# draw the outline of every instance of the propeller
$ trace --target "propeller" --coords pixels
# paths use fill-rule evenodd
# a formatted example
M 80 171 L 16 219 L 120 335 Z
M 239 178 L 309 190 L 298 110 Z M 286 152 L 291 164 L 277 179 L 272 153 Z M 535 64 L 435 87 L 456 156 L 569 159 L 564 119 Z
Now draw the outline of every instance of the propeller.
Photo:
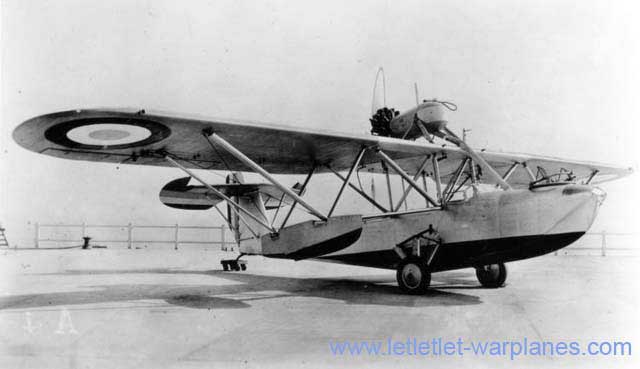
M 486 160 L 447 127 L 447 122 L 443 114 L 443 108 L 452 111 L 456 111 L 457 107 L 454 103 L 433 99 L 420 102 L 418 87 L 417 83 L 414 84 L 416 107 L 403 114 L 413 115 L 412 120 L 402 137 L 405 140 L 414 127 L 418 127 L 423 137 L 430 143 L 434 143 L 434 137 L 450 142 L 461 148 L 477 163 L 486 170 L 499 186 L 505 189 L 511 189 L 510 185 L 489 164 Z M 392 134 L 390 122 L 400 113 L 386 106 L 386 98 L 384 69 L 380 67 L 377 72 L 373 90 L 371 126 L 371 134 L 388 137 Z M 380 105 L 379 86 L 382 86 L 382 103 Z M 409 139 L 416 139 L 413 133 Z
M 390 136 L 391 134 L 390 124 L 393 118 L 399 114 L 395 109 L 386 107 L 386 81 L 383 67 L 379 67 L 376 76 L 373 89 L 372 97 L 371 116 L 370 120 L 371 126 L 371 133 L 380 136 Z
M 386 81 L 383 67 L 379 67 L 376 76 L 374 83 L 372 97 L 371 116 L 375 115 L 378 110 L 382 108 L 386 107 Z M 379 87 L 382 89 L 381 96 L 380 95 Z

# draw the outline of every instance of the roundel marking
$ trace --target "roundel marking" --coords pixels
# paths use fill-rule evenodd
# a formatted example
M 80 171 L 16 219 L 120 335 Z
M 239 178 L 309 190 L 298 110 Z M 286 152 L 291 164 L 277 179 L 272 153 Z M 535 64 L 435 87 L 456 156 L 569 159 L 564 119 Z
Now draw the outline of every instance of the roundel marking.
M 98 145 L 96 146 L 129 144 L 142 141 L 151 136 L 152 132 L 148 128 L 133 125 L 119 124 L 112 124 L 98 123 L 94 124 L 85 125 L 71 129 L 66 134 L 67 138 L 74 142 L 86 145 Z
M 111 149 L 122 149 L 147 145 L 161 140 L 169 136 L 171 132 L 168 127 L 154 121 L 144 119 L 117 117 L 81 119 L 59 123 L 46 130 L 45 137 L 50 141 L 63 146 L 71 148 L 100 150 Z

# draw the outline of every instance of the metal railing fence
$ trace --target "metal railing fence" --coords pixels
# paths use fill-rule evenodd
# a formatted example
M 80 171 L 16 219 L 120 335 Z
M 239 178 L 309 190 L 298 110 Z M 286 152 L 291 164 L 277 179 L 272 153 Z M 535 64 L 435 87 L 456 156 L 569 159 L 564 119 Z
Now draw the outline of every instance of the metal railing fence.
M 108 225 L 83 223 L 79 224 L 44 224 L 35 222 L 34 227 L 34 248 L 43 248 L 43 243 L 66 244 L 70 243 L 81 244 L 83 237 L 91 237 L 91 244 L 123 244 L 130 249 L 141 244 L 172 244 L 174 249 L 178 250 L 180 245 L 220 245 L 221 249 L 227 251 L 234 251 L 236 244 L 232 236 L 227 234 L 228 229 L 225 225 L 217 226 L 191 226 L 175 224 L 171 225 L 135 225 L 131 223 L 124 225 Z M 630 253 L 635 254 L 639 249 L 634 246 L 636 233 L 628 233 L 602 231 L 598 232 L 587 232 L 578 242 L 552 253 L 556 255 L 569 255 L 589 253 L 596 253 L 601 256 L 623 253 Z M 170 232 L 171 236 L 160 239 L 140 238 L 136 230 L 159 231 Z M 68 231 L 63 238 L 55 234 L 51 237 L 43 237 L 43 230 L 76 229 L 71 236 Z M 188 239 L 182 236 L 188 230 L 210 231 L 208 235 L 199 239 Z M 99 230 L 111 230 L 110 234 L 119 233 L 122 237 L 118 238 L 106 237 L 94 237 L 93 233 Z
M 34 225 L 34 244 L 35 248 L 41 248 L 43 243 L 54 243 L 58 244 L 67 243 L 82 243 L 83 237 L 91 237 L 91 244 L 125 244 L 129 250 L 138 244 L 173 244 L 175 250 L 179 249 L 179 245 L 191 244 L 212 245 L 220 245 L 222 250 L 233 250 L 235 246 L 235 241 L 226 235 L 227 227 L 223 225 L 221 226 L 189 226 L 176 224 L 172 225 L 135 225 L 131 223 L 122 225 L 86 224 L 88 223 L 74 224 L 43 224 L 36 222 Z M 186 239 L 181 237 L 184 230 L 212 231 L 219 237 L 204 237 L 200 239 Z M 148 237 L 139 239 L 136 230 L 159 231 L 160 233 L 170 231 L 172 236 L 160 239 Z M 43 230 L 62 229 L 80 229 L 71 236 L 67 233 L 65 238 L 58 235 L 51 237 L 42 237 Z M 95 237 L 91 234 L 95 232 L 99 233 L 98 230 L 110 230 L 110 236 L 114 233 L 120 233 L 122 237 L 115 238 L 109 237 L 105 238 Z

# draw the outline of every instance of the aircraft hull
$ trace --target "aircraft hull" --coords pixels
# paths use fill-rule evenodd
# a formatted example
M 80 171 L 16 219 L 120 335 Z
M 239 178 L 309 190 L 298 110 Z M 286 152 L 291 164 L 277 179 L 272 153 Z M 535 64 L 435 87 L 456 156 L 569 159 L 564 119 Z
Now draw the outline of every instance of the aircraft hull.
M 444 242 L 433 259 L 431 267 L 434 272 L 525 259 L 549 253 L 567 246 L 579 239 L 589 228 L 594 220 L 603 196 L 591 186 L 577 185 L 565 185 L 528 190 L 500 191 L 479 194 L 468 201 L 450 204 L 445 210 L 436 209 L 390 217 L 364 217 L 362 236 L 350 246 L 338 252 L 320 257 L 321 260 L 364 266 L 394 269 L 402 258 L 393 250 L 395 246 L 432 226 Z M 423 255 L 430 250 L 422 249 Z

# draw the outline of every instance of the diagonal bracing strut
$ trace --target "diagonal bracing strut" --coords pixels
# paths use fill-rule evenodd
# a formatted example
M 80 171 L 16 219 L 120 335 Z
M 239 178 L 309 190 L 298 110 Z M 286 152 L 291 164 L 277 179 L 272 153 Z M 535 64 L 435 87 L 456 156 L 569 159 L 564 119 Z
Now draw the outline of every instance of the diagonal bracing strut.
M 425 159 L 417 171 L 413 178 L 414 181 L 417 181 L 420 176 L 424 173 L 424 169 L 425 169 L 429 161 L 429 156 L 427 155 Z M 400 208 L 402 204 L 405 200 L 409 194 L 412 188 L 410 185 L 406 190 L 404 190 L 403 194 L 400 200 L 393 211 L 395 212 L 399 211 Z
M 388 210 L 378 203 L 375 199 L 368 195 L 366 193 L 350 182 L 347 184 L 355 191 L 365 199 L 380 210 L 385 213 L 389 212 L 389 210 Z M 339 173 L 329 166 L 326 167 L 337 176 L 341 181 L 345 181 L 345 177 L 343 176 Z
M 305 180 L 300 188 L 299 193 L 302 195 L 315 171 L 316 167 L 315 163 L 311 168 Z M 280 227 L 280 231 L 281 230 L 285 227 L 288 220 L 291 215 L 297 204 L 298 203 L 294 200 L 290 207 L 288 212 L 285 217 Z
M 220 191 L 216 189 L 191 171 L 174 160 L 174 159 L 167 155 L 165 159 L 178 168 L 182 170 L 190 176 L 199 182 L 207 188 L 218 196 L 226 201 L 230 204 L 232 208 L 238 212 L 241 211 L 248 216 L 271 232 L 275 232 L 275 230 L 268 224 L 259 218 L 249 211 L 245 209 Z M 251 230 L 254 234 L 257 238 L 257 234 Z
M 442 139 L 453 143 L 467 153 L 471 159 L 481 165 L 490 176 L 495 180 L 499 187 L 503 188 L 505 190 L 510 190 L 511 186 L 505 181 L 487 161 L 461 139 L 446 127 L 441 125 L 436 128 L 430 130 L 429 127 L 424 127 L 423 134 L 431 133 Z M 472 177 L 472 181 L 475 183 L 477 179 L 474 172 L 475 168 L 471 167 Z M 423 122 L 419 122 L 420 125 L 426 124 Z
M 591 174 L 590 174 L 588 178 L 585 182 L 586 186 L 587 185 L 591 184 L 592 181 L 599 172 L 600 171 L 596 169 L 594 170 L 593 170 Z
M 502 178 L 504 181 L 508 181 L 508 180 L 513 173 L 516 169 L 520 163 L 516 162 L 514 162 L 505 173 Z
M 359 152 L 351 167 L 350 168 L 348 173 L 342 184 L 329 212 L 327 216 L 329 218 L 334 211 L 337 205 L 346 186 L 349 183 L 351 176 L 358 166 L 363 156 L 367 149 L 363 147 Z
M 268 172 L 248 157 L 243 153 L 210 129 L 205 129 L 202 133 L 206 139 L 213 143 L 223 147 L 228 152 L 244 164 L 248 166 L 263 177 L 306 209 L 321 220 L 325 222 L 328 218 L 311 206 L 293 191 L 279 182 Z
M 377 153 L 384 161 L 388 165 L 398 174 L 408 182 L 411 187 L 412 187 L 434 206 L 439 206 L 439 204 L 428 194 L 396 163 L 387 155 L 383 151 L 378 148 L 376 148 Z
M 455 192 L 454 190 L 464 171 L 464 169 L 470 161 L 470 157 L 465 157 L 459 166 L 456 170 L 453 176 L 445 188 L 443 192 L 443 199 L 442 201 L 445 205 L 452 197 Z

